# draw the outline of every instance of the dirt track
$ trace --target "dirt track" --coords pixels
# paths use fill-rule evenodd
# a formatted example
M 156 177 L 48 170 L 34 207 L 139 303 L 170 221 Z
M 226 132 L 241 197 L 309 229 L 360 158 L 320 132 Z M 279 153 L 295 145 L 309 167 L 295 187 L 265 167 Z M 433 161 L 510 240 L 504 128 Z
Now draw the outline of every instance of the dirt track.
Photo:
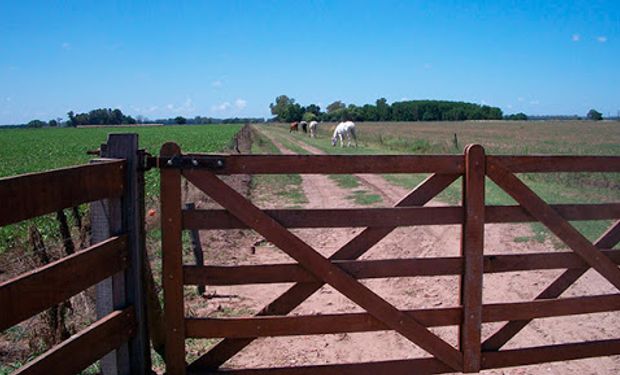
M 338 363 L 427 357 L 428 354 L 397 334 L 389 331 L 381 332 L 258 339 L 224 365 L 235 368 Z M 534 321 L 505 346 L 505 349 L 618 337 L 620 333 L 620 318 L 617 313 L 596 314 Z M 424 257 L 458 256 L 460 251 L 460 226 L 429 226 L 412 228 L 399 228 L 373 247 L 360 259 L 378 259 Z M 420 277 L 369 280 L 362 282 L 386 300 L 401 309 L 458 306 L 459 281 L 458 277 Z M 520 301 L 531 300 L 562 271 L 532 271 L 489 275 L 485 276 L 484 303 Z M 197 315 L 212 312 L 216 303 L 218 310 L 228 309 L 251 315 L 287 289 L 291 284 L 270 284 L 211 288 L 210 292 L 237 297 L 215 301 Z M 487 373 L 528 374 L 612 374 L 620 372 L 620 357 L 604 357 L 600 358 L 491 371 Z M 555 251 L 551 243 L 516 243 L 515 237 L 531 235 L 529 225 L 486 225 L 485 254 Z M 346 197 L 351 194 L 350 190 L 338 187 L 334 181 L 324 175 L 303 175 L 303 188 L 308 201 L 304 208 L 356 207 L 355 203 Z M 363 310 L 330 287 L 324 287 L 292 312 L 292 315 L 353 312 L 359 312 Z M 325 256 L 330 255 L 361 230 L 350 228 L 334 228 L 294 230 L 295 234 Z M 379 175 L 357 175 L 366 189 L 383 197 L 382 206 L 390 206 L 407 193 L 404 189 L 391 185 Z M 614 293 L 614 288 L 591 270 L 562 296 L 606 294 Z M 240 257 L 236 263 L 257 264 L 291 262 L 290 258 L 277 248 L 265 244 L 257 247 L 254 255 Z M 430 329 L 455 347 L 459 341 L 456 327 Z M 483 324 L 483 340 L 500 327 L 501 323 Z M 311 153 L 321 153 L 298 139 L 291 140 Z M 271 137 L 274 144 L 285 154 L 293 153 Z M 278 200 L 271 200 L 270 208 L 279 208 Z M 205 247 L 214 245 L 206 242 Z

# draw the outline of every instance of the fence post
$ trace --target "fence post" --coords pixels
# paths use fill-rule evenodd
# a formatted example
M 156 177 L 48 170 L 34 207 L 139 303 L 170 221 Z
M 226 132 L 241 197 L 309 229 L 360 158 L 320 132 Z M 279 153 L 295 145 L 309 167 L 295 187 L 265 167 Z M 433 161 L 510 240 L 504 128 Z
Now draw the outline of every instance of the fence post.
M 481 324 L 482 302 L 483 272 L 483 263 L 485 208 L 485 153 L 483 147 L 479 145 L 468 145 L 465 149 L 465 173 L 463 181 L 463 195 L 462 204 L 464 208 L 464 219 L 461 240 L 461 255 L 463 259 L 463 272 L 461 280 L 461 304 L 463 311 L 463 319 L 459 331 L 460 347 L 463 354 L 463 372 L 471 373 L 480 371 L 481 363 Z
M 181 171 L 177 168 L 161 168 L 160 170 L 162 247 L 162 282 L 164 290 L 164 314 L 166 343 L 165 344 L 165 354 L 166 370 L 168 374 L 182 375 L 186 374 L 185 349 L 185 313 L 183 295 L 183 272 L 181 200 Z M 160 150 L 160 157 L 173 157 L 182 154 L 179 146 L 173 143 L 165 143 Z
M 124 233 L 128 234 L 129 267 L 125 272 L 104 281 L 97 285 L 97 314 L 99 318 L 117 309 L 133 305 L 135 309 L 137 325 L 135 334 L 128 343 L 103 358 L 101 362 L 102 371 L 105 375 L 112 374 L 146 374 L 151 372 L 150 351 L 146 315 L 146 303 L 144 291 L 144 264 L 146 257 L 144 238 L 144 183 L 142 154 L 138 151 L 138 134 L 109 134 L 107 144 L 101 146 L 101 157 L 126 159 L 126 169 L 125 189 L 122 199 L 102 201 L 91 204 L 92 230 L 92 242 L 96 243 L 113 235 Z
M 190 230 L 190 235 L 191 245 L 195 260 L 196 265 L 200 266 L 204 266 L 204 259 L 203 250 L 201 244 L 199 232 L 197 229 Z M 203 295 L 205 292 L 205 284 L 197 285 L 197 291 L 198 295 Z M 195 203 L 186 203 L 184 207 L 186 211 L 187 210 L 195 210 Z

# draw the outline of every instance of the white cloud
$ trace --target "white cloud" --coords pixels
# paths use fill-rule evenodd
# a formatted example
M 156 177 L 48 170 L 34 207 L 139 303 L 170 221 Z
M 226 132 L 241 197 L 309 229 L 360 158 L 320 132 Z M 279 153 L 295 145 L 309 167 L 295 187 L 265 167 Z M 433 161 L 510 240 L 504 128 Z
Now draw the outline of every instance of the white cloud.
M 607 42 L 607 37 L 605 36 L 599 36 L 596 38 L 599 43 L 603 43 Z
M 225 102 L 218 104 L 214 105 L 211 107 L 212 111 L 217 112 L 222 112 L 226 111 L 231 108 L 231 106 L 230 102 Z
M 581 39 L 581 35 L 579 34 L 573 34 L 571 38 L 572 41 L 575 42 L 579 42 Z
M 240 110 L 244 109 L 247 105 L 247 101 L 243 99 L 240 98 L 236 100 L 234 104 L 237 109 Z
M 506 107 L 509 109 L 512 109 L 513 107 L 513 105 L 512 104 L 508 104 Z
M 532 105 L 536 105 L 540 104 L 540 101 L 539 100 L 533 100 L 528 103 Z
M 525 99 L 523 97 L 519 97 L 516 99 L 520 102 L 523 102 Z
M 173 103 L 166 104 L 163 108 L 162 106 L 161 109 L 165 109 L 174 113 L 179 114 L 186 114 L 195 111 L 196 108 L 191 98 L 187 97 L 185 101 L 181 105 L 177 105 Z M 153 112 L 161 108 L 157 105 L 153 105 L 144 109 L 144 111 L 149 112 Z
M 212 87 L 217 88 L 221 88 L 223 86 L 223 82 L 220 80 L 216 80 L 211 83 Z
M 61 48 L 65 50 L 67 50 L 71 49 L 71 44 L 67 42 L 63 42 L 61 45 Z

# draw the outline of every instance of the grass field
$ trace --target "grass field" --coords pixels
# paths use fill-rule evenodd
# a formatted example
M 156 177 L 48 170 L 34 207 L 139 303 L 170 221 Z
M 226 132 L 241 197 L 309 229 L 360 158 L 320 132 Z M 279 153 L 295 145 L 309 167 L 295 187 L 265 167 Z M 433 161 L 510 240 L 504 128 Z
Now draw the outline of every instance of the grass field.
M 94 157 L 85 151 L 96 149 L 105 142 L 109 133 L 138 133 L 140 146 L 155 156 L 163 143 L 170 141 L 177 142 L 183 151 L 204 152 L 216 152 L 229 147 L 235 134 L 241 129 L 242 125 L 206 125 L 204 126 L 180 126 L 117 128 L 78 128 L 14 129 L 0 130 L 0 178 L 25 173 L 41 171 L 73 165 L 86 163 Z M 0 253 L 13 246 L 16 242 L 25 238 L 27 223 L 13 225 L 0 228 Z M 155 171 L 146 174 L 146 187 L 147 203 L 154 204 L 159 190 L 159 174 Z M 46 239 L 57 235 L 57 223 L 47 215 L 34 220 Z
M 502 154 L 525 155 L 539 154 L 556 155 L 620 155 L 620 122 L 564 121 L 484 121 L 480 122 L 422 122 L 400 123 L 356 123 L 359 148 L 348 148 L 332 147 L 330 140 L 335 123 L 326 123 L 319 126 L 318 138 L 312 139 L 301 133 L 292 136 L 328 153 L 337 154 L 462 154 L 465 144 L 478 143 L 484 146 L 487 154 Z M 620 202 L 620 173 L 556 173 L 519 175 L 534 191 L 550 203 L 593 203 Z M 489 180 L 486 192 L 488 204 L 515 204 L 514 200 Z M 596 238 L 610 223 L 606 221 L 575 222 L 578 229 L 590 239 Z M 424 179 L 425 175 L 398 175 L 385 175 L 390 182 L 410 189 Z M 438 196 L 441 200 L 455 204 L 461 199 L 460 183 L 458 182 Z M 284 125 L 269 124 L 267 129 L 281 140 L 288 136 L 288 128 Z M 548 232 L 539 224 L 534 224 L 534 239 L 541 240 L 548 237 Z

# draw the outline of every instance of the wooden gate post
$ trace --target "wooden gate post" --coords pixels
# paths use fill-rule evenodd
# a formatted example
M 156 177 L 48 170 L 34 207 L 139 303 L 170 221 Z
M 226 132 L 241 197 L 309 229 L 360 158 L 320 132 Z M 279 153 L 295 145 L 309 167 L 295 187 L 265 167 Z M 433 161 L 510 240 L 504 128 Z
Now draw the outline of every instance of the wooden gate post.
M 185 349 L 185 317 L 183 289 L 183 269 L 181 199 L 181 168 L 160 168 L 162 246 L 162 282 L 164 290 L 164 314 L 166 343 L 165 350 L 166 373 L 176 375 L 182 375 L 186 374 Z M 172 158 L 181 155 L 181 149 L 174 143 L 166 143 L 161 147 L 160 156 Z
M 468 145 L 465 149 L 465 172 L 463 184 L 462 204 L 465 212 L 462 230 L 461 243 L 461 255 L 463 259 L 463 272 L 461 280 L 461 303 L 463 310 L 463 318 L 459 334 L 461 352 L 463 353 L 463 372 L 470 373 L 480 371 L 481 363 L 481 324 L 483 273 L 483 261 L 485 210 L 485 153 L 483 147 L 479 145 Z
M 106 375 L 113 374 L 148 374 L 151 370 L 150 349 L 146 315 L 146 305 L 144 281 L 144 263 L 146 259 L 144 236 L 144 192 L 143 157 L 138 148 L 138 134 L 109 134 L 107 143 L 101 146 L 101 156 L 105 158 L 126 159 L 126 176 L 123 197 L 119 200 L 110 200 L 91 203 L 92 243 L 99 242 L 113 235 L 126 233 L 128 237 L 129 266 L 127 270 L 97 285 L 97 315 L 99 319 L 112 311 L 133 305 L 135 310 L 137 325 L 136 331 L 128 343 L 107 355 L 101 361 L 102 373 Z

